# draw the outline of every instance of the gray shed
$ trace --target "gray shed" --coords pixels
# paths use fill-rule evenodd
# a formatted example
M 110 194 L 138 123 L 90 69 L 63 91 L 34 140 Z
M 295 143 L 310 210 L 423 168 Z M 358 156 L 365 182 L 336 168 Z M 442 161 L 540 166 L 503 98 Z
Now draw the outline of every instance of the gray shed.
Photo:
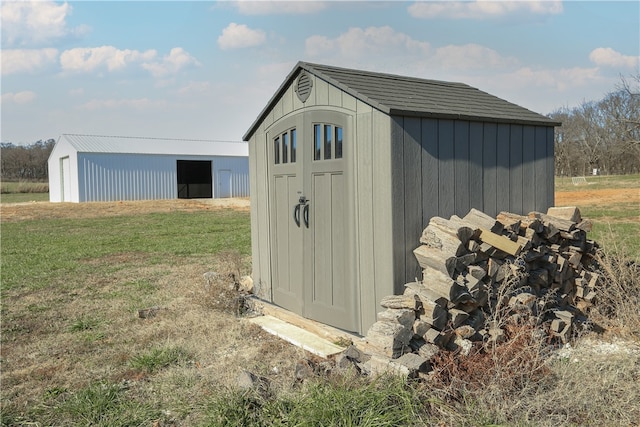
M 248 152 L 247 144 L 243 142 L 228 142 L 201 140 L 63 134 L 55 144 L 48 161 L 50 202 L 77 202 L 190 198 L 248 197 L 249 193 Z
M 433 216 L 465 215 L 473 207 L 493 216 L 503 209 L 516 213 L 545 210 L 554 204 L 553 151 L 555 121 L 464 84 L 429 80 L 298 62 L 242 139 L 249 142 L 253 276 L 257 296 L 305 317 L 363 335 L 375 321 L 381 297 L 402 292 L 404 284 L 422 276 L 412 251 L 418 246 L 421 233 Z

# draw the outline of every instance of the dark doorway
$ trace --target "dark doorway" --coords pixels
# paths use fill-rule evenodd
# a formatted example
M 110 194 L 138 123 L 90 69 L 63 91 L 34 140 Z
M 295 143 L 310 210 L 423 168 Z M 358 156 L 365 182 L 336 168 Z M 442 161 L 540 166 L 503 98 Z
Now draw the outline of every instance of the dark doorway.
M 212 161 L 206 161 L 177 160 L 177 172 L 178 198 L 186 199 L 195 198 L 212 198 Z

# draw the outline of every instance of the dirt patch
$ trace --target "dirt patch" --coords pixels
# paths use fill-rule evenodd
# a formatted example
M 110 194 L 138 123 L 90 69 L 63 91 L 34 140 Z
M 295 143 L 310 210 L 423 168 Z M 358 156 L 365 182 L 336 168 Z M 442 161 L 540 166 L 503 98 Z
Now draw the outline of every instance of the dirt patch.
M 584 207 L 603 206 L 620 203 L 636 203 L 640 204 L 640 189 L 636 188 L 622 189 L 604 189 L 592 190 L 586 189 L 572 191 L 560 192 L 555 192 L 555 206 L 573 206 Z
M 32 202 L 22 203 L 2 204 L 0 210 L 1 221 L 5 222 L 40 219 L 61 218 L 90 218 L 114 216 L 124 216 L 159 212 L 182 211 L 190 212 L 202 210 L 233 209 L 243 211 L 248 211 L 250 206 L 248 198 L 228 198 L 224 199 L 185 199 L 163 200 L 131 201 L 105 202 L 70 203 Z

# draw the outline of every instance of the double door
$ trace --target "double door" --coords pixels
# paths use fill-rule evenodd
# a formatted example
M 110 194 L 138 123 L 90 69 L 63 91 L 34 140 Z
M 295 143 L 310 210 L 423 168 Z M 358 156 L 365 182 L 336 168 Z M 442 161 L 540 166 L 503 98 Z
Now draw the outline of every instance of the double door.
M 305 317 L 347 330 L 354 331 L 358 329 L 357 321 L 358 316 L 355 280 L 350 279 L 347 185 L 345 169 L 349 153 L 349 116 L 331 111 L 316 111 L 296 114 L 277 123 L 266 133 L 269 153 L 271 252 L 272 287 L 274 303 Z

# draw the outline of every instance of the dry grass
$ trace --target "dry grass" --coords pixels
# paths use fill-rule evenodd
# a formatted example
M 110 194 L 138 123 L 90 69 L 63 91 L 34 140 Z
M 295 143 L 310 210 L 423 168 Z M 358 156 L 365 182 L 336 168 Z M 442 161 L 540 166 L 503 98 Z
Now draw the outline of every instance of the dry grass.
M 310 356 L 244 320 L 242 310 L 242 292 L 238 292 L 238 278 L 249 273 L 249 257 L 230 250 L 211 256 L 161 257 L 134 250 L 85 259 L 81 276 L 70 275 L 41 285 L 33 276 L 34 286 L 3 289 L 2 309 L 1 388 L 3 425 L 131 425 L 184 426 L 217 425 L 215 414 L 253 415 L 258 425 L 270 425 L 242 405 L 259 404 L 264 417 L 280 416 L 278 425 L 286 425 L 285 415 L 305 426 L 314 424 L 310 417 L 355 415 L 382 407 L 400 425 L 453 425 L 460 426 L 493 425 L 570 426 L 637 425 L 640 415 L 640 351 L 638 347 L 640 278 L 636 264 L 610 244 L 604 244 L 607 250 L 598 261 L 604 277 L 598 299 L 589 316 L 609 330 L 604 336 L 589 332 L 573 340 L 571 349 L 559 350 L 539 333 L 544 311 L 532 313 L 530 318 L 513 318 L 500 302 L 517 288 L 518 274 L 495 294 L 495 314 L 491 321 L 504 327 L 508 341 L 499 346 L 476 347 L 469 356 L 447 353 L 436 356 L 434 379 L 417 385 L 344 378 L 320 376 L 302 388 L 294 375 L 297 362 Z M 269 379 L 272 393 L 269 401 L 258 401 L 236 389 L 236 377 L 242 368 Z M 10 222 L 34 219 L 34 209 L 42 209 L 42 218 L 47 218 L 44 207 L 16 206 L 14 214 L 3 219 Z M 102 215 L 121 208 L 135 210 L 144 205 L 155 211 L 173 209 L 167 204 L 103 205 Z M 100 214 L 95 207 L 73 205 L 66 208 L 84 218 Z M 141 319 L 137 310 L 155 308 L 155 316 Z M 204 273 L 216 271 L 212 280 L 205 280 Z M 402 407 L 402 413 L 394 414 L 391 408 Z M 56 205 L 56 215 L 66 215 Z M 370 402 L 382 402 L 376 408 Z

